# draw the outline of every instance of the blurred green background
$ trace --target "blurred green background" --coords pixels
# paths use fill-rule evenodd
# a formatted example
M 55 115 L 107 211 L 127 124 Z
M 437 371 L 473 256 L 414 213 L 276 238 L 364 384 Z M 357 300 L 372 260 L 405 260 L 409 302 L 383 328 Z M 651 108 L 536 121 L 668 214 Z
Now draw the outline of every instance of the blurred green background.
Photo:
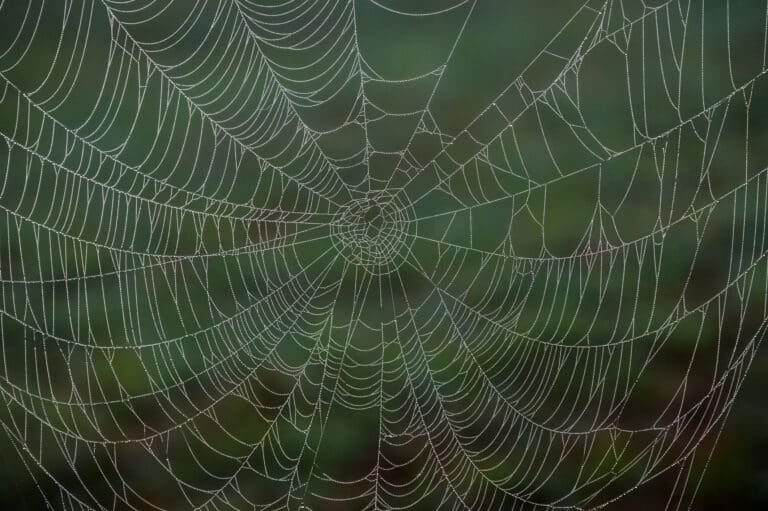
M 768 412 L 762 392 L 768 383 L 768 359 L 760 345 L 765 331 L 768 104 L 766 1 L 414 2 L 174 2 L 77 0 L 70 2 L 0 2 L 0 251 L 2 374 L 0 509 L 248 509 L 253 507 L 309 509 L 546 509 L 502 496 L 501 488 L 543 504 L 621 509 L 751 510 L 768 508 Z M 336 233 L 347 205 L 393 195 L 402 219 L 384 221 L 405 239 L 383 266 L 363 269 Z M 570 443 L 550 431 L 586 431 Z M 514 408 L 543 428 L 539 433 L 509 410 Z M 475 469 L 499 486 L 482 485 Z

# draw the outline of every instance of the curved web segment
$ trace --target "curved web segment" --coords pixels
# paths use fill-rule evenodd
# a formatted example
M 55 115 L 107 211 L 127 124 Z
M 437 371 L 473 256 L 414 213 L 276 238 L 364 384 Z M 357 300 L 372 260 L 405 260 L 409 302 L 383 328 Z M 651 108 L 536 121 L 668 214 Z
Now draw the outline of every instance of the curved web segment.
M 36 487 L 51 509 L 627 509 L 642 492 L 664 491 L 667 509 L 689 508 L 722 426 L 764 334 L 768 291 L 766 223 L 768 198 L 766 2 L 589 0 L 542 7 L 478 1 L 186 0 L 37 1 L 0 3 L 0 309 L 2 429 L 16 452 L 14 481 Z

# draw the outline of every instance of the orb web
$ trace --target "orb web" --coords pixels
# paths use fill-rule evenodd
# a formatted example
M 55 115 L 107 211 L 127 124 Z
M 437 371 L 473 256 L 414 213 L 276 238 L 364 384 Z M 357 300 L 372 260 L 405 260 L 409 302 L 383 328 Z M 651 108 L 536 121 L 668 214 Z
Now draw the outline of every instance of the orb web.
M 17 488 L 34 488 L 48 509 L 627 509 L 648 494 L 663 493 L 660 509 L 690 509 L 723 425 L 765 333 L 768 286 L 766 247 L 768 58 L 767 2 L 581 0 L 542 6 L 521 2 L 361 0 L 89 0 L 0 2 L 0 399 L 0 424 L 10 450 L 3 476 L 11 499 Z

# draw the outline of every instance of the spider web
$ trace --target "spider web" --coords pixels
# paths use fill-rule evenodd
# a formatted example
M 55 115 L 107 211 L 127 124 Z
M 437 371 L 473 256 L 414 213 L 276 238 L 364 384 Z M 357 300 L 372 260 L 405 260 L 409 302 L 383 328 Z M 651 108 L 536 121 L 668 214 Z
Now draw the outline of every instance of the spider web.
M 619 509 L 656 487 L 665 493 L 667 509 L 689 509 L 728 412 L 764 334 L 768 291 L 766 259 L 768 8 L 765 2 L 589 0 L 546 6 L 475 1 L 189 0 L 0 1 L 0 211 L 1 425 L 18 457 L 14 461 L 52 509 Z

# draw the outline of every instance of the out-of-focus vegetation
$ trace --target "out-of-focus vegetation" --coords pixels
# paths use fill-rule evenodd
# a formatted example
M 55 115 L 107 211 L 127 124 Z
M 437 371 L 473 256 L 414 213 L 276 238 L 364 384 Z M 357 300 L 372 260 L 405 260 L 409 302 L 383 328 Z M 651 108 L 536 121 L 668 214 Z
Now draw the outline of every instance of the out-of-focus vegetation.
M 337 99 L 318 109 L 299 94 L 292 98 L 303 121 L 318 132 L 341 124 L 359 97 L 360 82 L 378 104 L 419 114 L 387 117 L 371 103 L 361 124 L 317 137 L 320 149 L 340 167 L 354 160 L 365 136 L 371 140 L 370 157 L 327 178 L 310 157 L 278 168 L 295 156 L 289 139 L 304 128 L 294 118 L 270 145 L 244 135 L 228 154 L 216 146 L 217 133 L 155 72 L 139 117 L 93 99 L 120 91 L 122 105 L 138 105 L 137 92 L 118 88 L 136 78 L 128 71 L 105 83 L 88 78 L 92 67 L 110 61 L 108 40 L 125 27 L 140 42 L 168 35 L 189 4 L 149 22 L 111 1 L 47 2 L 37 24 L 18 28 L 28 14 L 26 2 L 0 2 L 0 206 L 0 248 L 3 422 L 0 509 L 76 508 L 75 502 L 60 495 L 55 480 L 84 500 L 110 507 L 124 480 L 159 507 L 185 510 L 190 504 L 175 483 L 182 478 L 190 488 L 214 489 L 245 449 L 231 437 L 253 442 L 266 434 L 297 377 L 284 369 L 308 360 L 308 377 L 319 379 L 322 368 L 363 381 L 376 371 L 373 361 L 414 359 L 381 386 L 393 396 L 409 384 L 405 376 L 431 366 L 447 381 L 473 363 L 492 374 L 498 367 L 531 369 L 529 380 L 550 378 L 510 346 L 475 359 L 457 347 L 438 349 L 454 331 L 430 316 L 454 317 L 469 346 L 494 335 L 473 323 L 460 305 L 434 291 L 438 284 L 490 318 L 506 307 L 518 307 L 509 324 L 537 339 L 571 345 L 619 340 L 618 328 L 669 331 L 655 353 L 643 343 L 631 360 L 597 374 L 598 360 L 576 363 L 571 370 L 619 390 L 623 369 L 634 375 L 632 397 L 613 422 L 626 427 L 648 427 L 660 416 L 668 423 L 687 406 L 709 395 L 716 379 L 763 335 L 765 288 L 754 284 L 743 301 L 669 324 L 681 299 L 695 308 L 740 281 L 765 282 L 765 208 L 733 190 L 767 187 L 761 171 L 768 166 L 768 82 L 765 58 L 766 2 L 645 2 L 607 1 L 602 30 L 585 27 L 542 51 L 571 20 L 583 2 L 476 2 L 443 15 L 418 18 L 395 16 L 368 2 L 355 1 L 356 46 L 385 80 L 346 80 L 356 67 L 340 68 Z M 768 358 L 760 348 L 712 454 L 720 423 L 712 409 L 700 418 L 717 425 L 709 435 L 684 424 L 702 445 L 683 494 L 698 492 L 694 510 L 768 509 L 768 411 L 762 391 L 768 384 Z M 402 266 L 380 278 L 345 263 L 328 225 L 350 195 L 359 196 L 371 188 L 404 188 L 420 238 L 410 241 Z M 330 406 L 321 441 L 312 426 L 306 443 L 317 440 L 315 465 L 335 479 L 362 477 L 378 462 L 381 433 L 379 407 L 361 398 L 359 411 Z M 182 421 L 213 401 L 218 403 L 189 434 L 167 441 L 168 461 L 144 442 L 98 447 L 92 455 L 40 428 L 33 416 L 91 439 L 107 434 L 134 438 Z M 650 239 L 646 261 L 654 260 L 652 244 L 667 247 L 656 266 L 601 258 L 599 271 L 565 262 L 551 273 L 534 271 L 535 261 L 567 257 L 644 237 Z M 233 217 L 257 208 L 292 212 L 238 224 L 173 217 L 156 224 L 141 201 L 215 212 L 205 198 L 242 205 L 225 212 Z M 566 399 L 596 416 L 606 411 L 564 381 L 554 381 L 552 395 L 523 394 L 520 401 L 542 403 L 529 413 L 567 424 L 571 416 L 557 406 Z M 189 84 L 206 69 L 162 67 L 198 55 L 182 45 L 155 55 L 168 80 L 202 105 L 217 101 Z M 664 509 L 679 475 L 672 469 L 629 493 L 616 509 Z M 530 494 L 547 503 L 569 492 L 577 471 L 601 468 L 602 460 L 568 455 L 559 473 Z M 306 440 L 278 419 L 273 432 L 285 454 L 252 462 L 265 472 L 280 473 L 284 460 L 298 456 Z M 74 130 L 105 155 L 149 172 L 158 182 L 145 182 L 96 153 L 64 154 L 71 143 L 60 127 Z M 55 337 L 103 346 L 112 343 L 135 346 L 183 336 L 189 342 L 158 350 L 72 351 Z M 36 401 L 36 391 L 64 400 L 98 383 L 92 394 L 113 404 L 86 409 Z M 283 497 L 292 481 L 271 482 L 240 481 L 238 490 L 263 502 Z M 582 44 L 585 63 L 526 111 L 524 99 L 537 96 L 568 63 Z M 175 274 L 187 283 L 188 310 L 153 285 Z M 171 268 L 152 255 L 122 255 L 110 261 L 97 246 L 180 258 Z M 278 359 L 254 369 L 273 345 L 248 342 L 254 338 L 280 339 L 288 332 L 296 340 L 274 343 Z M 205 330 L 255 307 L 258 315 L 211 335 Z M 82 73 L 76 78 L 56 54 L 83 56 Z M 29 29 L 36 33 L 20 66 L 16 37 Z M 269 57 L 287 67 L 301 67 L 302 57 L 275 50 Z M 420 500 L 415 509 L 437 509 L 447 486 Z M 500 112 L 529 111 L 515 119 L 477 115 L 493 102 Z M 19 440 L 20 430 L 31 447 L 47 445 L 40 468 Z M 139 62 L 136 73 L 150 73 L 131 38 L 117 38 Z M 189 23 L 190 39 L 207 45 L 205 22 Z M 421 454 L 408 444 L 390 453 L 394 464 Z M 679 220 L 698 208 L 710 217 L 697 228 Z M 518 266 L 489 266 L 490 252 L 521 260 Z M 170 96 L 181 105 L 175 118 L 157 121 Z M 394 482 L 419 479 L 412 466 L 390 471 Z M 215 71 L 239 83 L 245 61 Z M 69 9 L 67 22 L 88 31 L 87 41 L 60 30 Z M 489 408 L 481 413 L 499 431 L 509 419 Z M 237 253 L 200 263 L 184 257 L 227 250 Z M 455 409 L 479 407 L 476 395 L 463 395 L 454 402 Z M 644 467 L 635 467 L 613 490 L 630 488 Z M 504 473 L 510 459 L 488 460 L 488 474 Z M 231 354 L 217 380 L 205 368 Z M 479 161 L 476 146 L 504 132 Z M 283 82 L 311 90 L 298 70 Z M 397 4 L 418 13 L 441 3 Z M 712 408 L 728 409 L 729 386 Z M 117 8 L 113 35 L 104 5 Z M 510 297 L 517 285 L 529 290 L 522 302 Z M 351 354 L 333 347 L 348 334 Z M 451 381 L 422 392 L 458 390 Z M 492 168 L 504 158 L 516 176 Z M 125 396 L 147 395 L 153 398 L 126 405 Z M 496 198 L 466 214 L 478 197 Z M 58 129 L 47 125 L 41 110 L 61 122 Z M 335 503 L 333 509 L 358 509 L 355 501 Z M 740 260 L 756 263 L 737 279 Z M 67 167 L 88 177 L 84 183 L 68 176 Z M 195 192 L 183 197 L 157 183 Z M 559 315 L 543 314 L 538 304 L 547 302 Z M 126 269 L 154 265 L 134 278 Z M 392 155 L 410 142 L 409 158 Z M 138 198 L 122 203 L 116 196 L 126 191 Z M 254 384 L 234 391 L 239 377 Z M 416 345 L 435 357 L 426 364 Z M 674 25 L 682 10 L 689 26 Z M 217 67 L 229 54 L 204 62 Z M 233 125 L 228 133 L 236 141 L 241 126 Z M 289 110 L 284 102 L 258 106 Z M 570 421 L 574 427 L 591 426 L 586 419 Z M 741 364 L 729 384 L 740 383 Z M 117 459 L 121 472 L 104 468 Z M 581 103 L 567 105 L 566 92 Z M 157 381 L 172 388 L 159 393 Z M 429 116 L 419 115 L 429 100 Z

